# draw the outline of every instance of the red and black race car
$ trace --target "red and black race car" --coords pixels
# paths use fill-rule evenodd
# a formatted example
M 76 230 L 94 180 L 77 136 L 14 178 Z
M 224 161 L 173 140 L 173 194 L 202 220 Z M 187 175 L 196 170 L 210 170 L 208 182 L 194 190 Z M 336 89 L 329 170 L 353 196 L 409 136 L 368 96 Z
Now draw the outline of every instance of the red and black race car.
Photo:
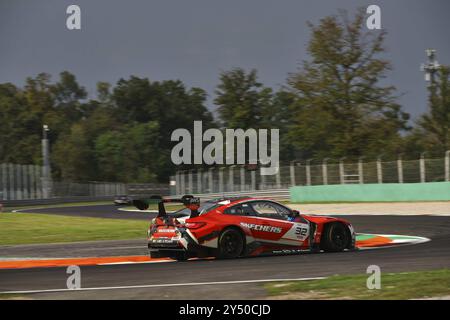
M 322 250 L 328 252 L 338 252 L 355 248 L 355 234 L 354 229 L 350 223 L 342 219 L 332 217 L 304 215 L 281 204 L 272 200 L 246 197 L 224 198 L 206 201 L 200 204 L 200 199 L 192 196 L 184 196 L 180 199 L 165 199 L 157 196 L 147 200 L 133 200 L 134 205 L 141 210 L 147 210 L 150 203 L 158 203 L 158 216 L 153 219 L 148 231 L 148 247 L 152 258 L 169 257 L 178 260 L 185 260 L 192 257 L 205 257 L 234 258 L 242 256 L 253 256 L 262 254 L 291 253 L 298 253 L 303 251 L 318 252 Z M 168 202 L 179 202 L 184 204 L 187 208 L 171 213 L 167 213 L 164 205 Z

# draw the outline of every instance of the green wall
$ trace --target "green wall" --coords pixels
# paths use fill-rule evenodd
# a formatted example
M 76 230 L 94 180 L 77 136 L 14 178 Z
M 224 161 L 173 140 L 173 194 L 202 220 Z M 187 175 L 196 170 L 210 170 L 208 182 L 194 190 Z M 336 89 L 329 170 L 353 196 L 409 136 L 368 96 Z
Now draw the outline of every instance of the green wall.
M 450 182 L 432 182 L 428 183 L 407 183 L 401 184 L 397 183 L 389 184 L 358 184 L 336 185 L 304 186 L 296 186 L 290 188 L 290 198 L 292 202 L 383 202 L 406 201 L 450 201 Z

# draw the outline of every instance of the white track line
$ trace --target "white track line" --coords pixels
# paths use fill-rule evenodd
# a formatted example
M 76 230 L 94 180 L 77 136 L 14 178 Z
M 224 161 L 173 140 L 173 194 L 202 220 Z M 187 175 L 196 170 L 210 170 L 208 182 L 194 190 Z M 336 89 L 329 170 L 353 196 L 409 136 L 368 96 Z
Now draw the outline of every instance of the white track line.
M 280 282 L 305 281 L 326 279 L 326 277 L 312 277 L 308 278 L 303 278 L 281 279 L 263 279 L 251 280 L 229 281 L 204 282 L 190 283 L 157 284 L 149 285 L 124 286 L 106 287 L 97 287 L 74 289 L 58 289 L 36 290 L 14 291 L 8 291 L 0 292 L 0 294 L 20 294 L 41 293 L 64 292 L 88 291 L 103 290 L 133 289 L 148 288 L 168 287 L 187 286 L 217 285 L 239 284 L 252 283 Z

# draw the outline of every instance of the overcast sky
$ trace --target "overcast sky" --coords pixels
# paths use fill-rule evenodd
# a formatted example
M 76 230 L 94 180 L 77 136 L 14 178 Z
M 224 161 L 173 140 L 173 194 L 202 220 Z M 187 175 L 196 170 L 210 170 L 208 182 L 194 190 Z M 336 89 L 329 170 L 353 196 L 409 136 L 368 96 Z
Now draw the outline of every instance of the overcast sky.
M 389 75 L 388 81 L 396 86 L 403 95 L 399 101 L 407 112 L 416 117 L 427 110 L 427 93 L 423 75 L 419 68 L 426 59 L 424 50 L 429 47 L 437 49 L 439 62 L 450 65 L 450 0 L 390 0 L 386 1 L 336 0 L 225 0 L 221 1 L 207 0 L 86 0 L 82 1 L 50 0 L 0 0 L 0 82 L 12 82 L 22 86 L 27 76 L 34 76 L 40 72 L 51 73 L 55 79 L 59 71 L 68 70 L 76 75 L 80 83 L 86 87 L 94 98 L 96 81 L 108 81 L 114 83 L 121 77 L 127 78 L 131 74 L 148 78 L 152 80 L 180 79 L 188 86 L 204 87 L 212 97 L 221 70 L 227 70 L 233 67 L 256 68 L 263 83 L 276 89 L 285 82 L 287 74 L 294 71 L 301 60 L 308 58 L 305 51 L 309 36 L 306 21 L 316 23 L 324 16 L 337 13 L 337 9 L 341 8 L 353 11 L 359 7 L 377 3 L 382 8 L 382 27 L 388 31 L 386 57 L 391 59 L 394 69 Z M 82 31 L 69 31 L 66 27 L 66 7 L 71 4 L 80 5 L 82 12 Z

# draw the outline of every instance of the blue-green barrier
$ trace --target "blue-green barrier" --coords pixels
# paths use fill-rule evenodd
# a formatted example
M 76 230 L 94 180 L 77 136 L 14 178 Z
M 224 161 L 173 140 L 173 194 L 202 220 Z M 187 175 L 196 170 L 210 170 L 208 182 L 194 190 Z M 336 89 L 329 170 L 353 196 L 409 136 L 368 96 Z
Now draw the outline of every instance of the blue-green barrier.
M 290 198 L 291 202 L 303 203 L 308 202 L 378 202 L 423 201 L 450 201 L 450 182 L 431 182 L 429 183 L 413 183 L 369 184 L 326 185 L 314 186 L 296 186 L 290 188 Z

